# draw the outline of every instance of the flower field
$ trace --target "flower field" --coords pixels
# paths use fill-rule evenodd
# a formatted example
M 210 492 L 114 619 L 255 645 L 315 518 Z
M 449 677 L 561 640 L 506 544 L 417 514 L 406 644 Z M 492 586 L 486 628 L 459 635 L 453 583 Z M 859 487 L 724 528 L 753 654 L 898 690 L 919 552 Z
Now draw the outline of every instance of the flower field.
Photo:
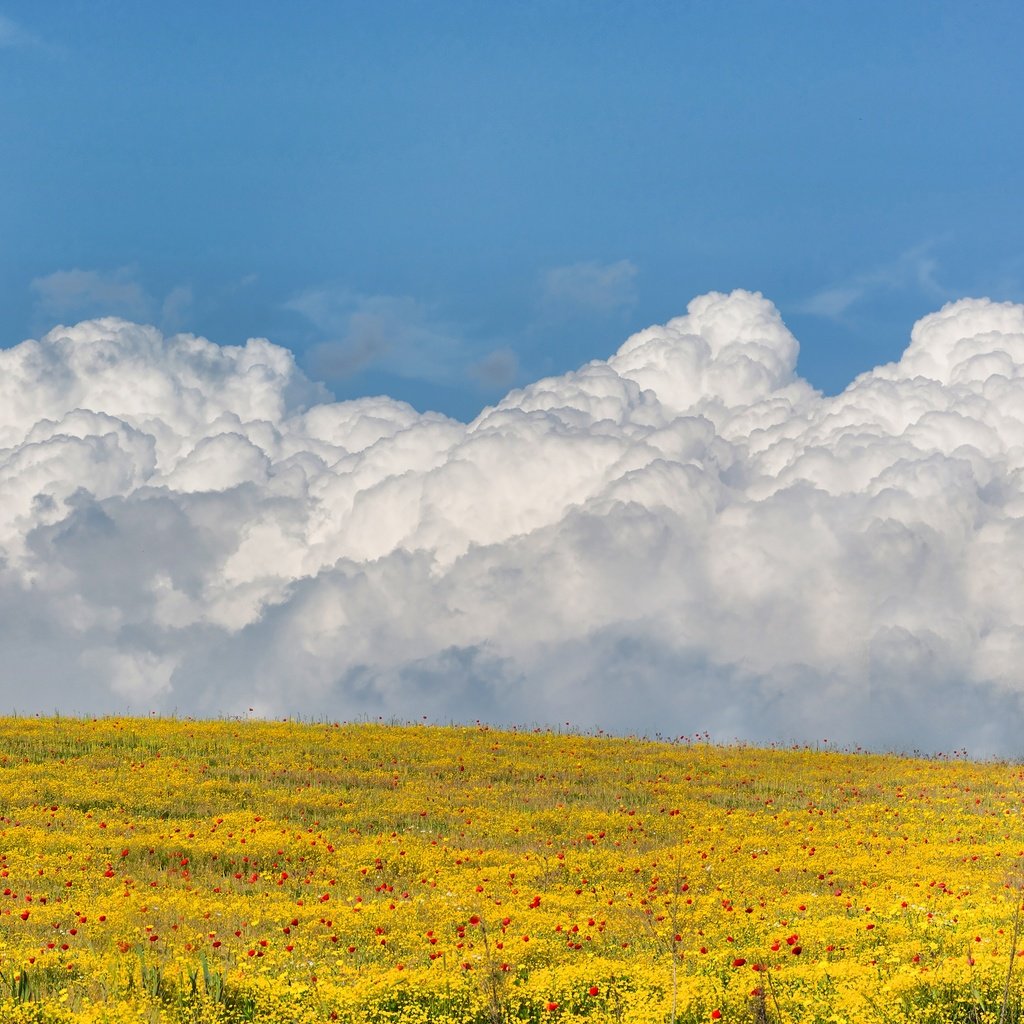
M 0 1020 L 7 1022 L 441 1022 L 852 1022 L 1012 1022 L 1021 1020 L 1024 962 L 1020 909 L 1024 868 L 1024 772 L 1019 765 L 800 749 L 787 750 L 466 727 L 231 721 L 0 718 Z

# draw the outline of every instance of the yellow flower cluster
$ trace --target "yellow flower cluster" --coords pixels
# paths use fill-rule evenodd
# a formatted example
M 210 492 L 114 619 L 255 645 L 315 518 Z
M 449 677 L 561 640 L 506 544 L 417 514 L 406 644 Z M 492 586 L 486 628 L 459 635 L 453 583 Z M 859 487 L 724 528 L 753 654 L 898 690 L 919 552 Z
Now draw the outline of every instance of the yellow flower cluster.
M 1019 765 L 801 749 L 773 749 L 466 727 L 239 721 L 0 719 L 0 1020 L 7 1022 L 216 1022 L 451 1024 L 527 1021 L 668 1022 L 1008 1022 L 1020 1019 L 1024 954 L 1020 914 L 1024 865 L 1024 774 Z

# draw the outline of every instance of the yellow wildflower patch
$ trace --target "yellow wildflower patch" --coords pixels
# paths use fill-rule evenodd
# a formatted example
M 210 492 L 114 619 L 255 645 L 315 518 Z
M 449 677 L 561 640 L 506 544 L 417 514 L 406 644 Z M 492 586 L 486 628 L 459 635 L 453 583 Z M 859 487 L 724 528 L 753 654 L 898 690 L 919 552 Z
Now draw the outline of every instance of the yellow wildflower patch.
M 1015 764 L 794 749 L 773 749 L 466 727 L 239 721 L 0 719 L 0 1020 L 14 1022 L 216 1022 L 450 1024 L 514 1022 L 882 1022 L 1020 1021 L 1024 771 Z

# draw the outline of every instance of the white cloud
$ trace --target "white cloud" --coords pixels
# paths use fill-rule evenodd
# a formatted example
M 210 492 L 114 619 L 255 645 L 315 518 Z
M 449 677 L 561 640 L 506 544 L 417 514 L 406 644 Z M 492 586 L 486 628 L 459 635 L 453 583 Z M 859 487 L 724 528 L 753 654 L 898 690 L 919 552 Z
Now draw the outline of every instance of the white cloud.
M 134 268 L 124 267 L 110 272 L 75 269 L 58 271 L 32 280 L 31 287 L 36 296 L 36 310 L 39 315 L 49 320 L 70 316 L 95 315 L 102 312 L 143 319 L 148 318 L 150 303 L 143 289 L 135 279 Z
M 908 249 L 893 261 L 861 272 L 844 281 L 827 287 L 798 303 L 794 309 L 798 312 L 839 320 L 853 307 L 869 296 L 887 292 L 914 291 L 936 302 L 948 297 L 948 289 L 937 281 L 938 260 L 933 255 L 934 243 L 928 242 Z
M 0 47 L 18 46 L 24 35 L 24 30 L 9 18 L 0 13 Z
M 370 366 L 385 367 L 401 376 L 439 383 L 452 382 L 459 377 L 468 358 L 466 346 L 455 329 L 437 319 L 425 305 L 411 297 L 361 294 L 344 289 L 318 288 L 307 290 L 290 300 L 284 307 L 304 316 L 325 339 L 311 348 L 311 364 L 317 375 L 332 379 L 348 377 Z
M 866 286 L 859 284 L 849 284 L 826 288 L 800 303 L 797 307 L 798 312 L 834 319 L 840 318 L 850 307 L 863 298 L 867 291 Z
M 185 285 L 175 286 L 161 302 L 156 302 L 139 281 L 136 268 L 128 266 L 109 271 L 73 269 L 57 271 L 31 280 L 31 288 L 35 295 L 34 316 L 36 321 L 48 327 L 56 321 L 76 320 L 96 316 L 115 316 L 158 323 L 166 332 L 179 329 L 193 301 L 192 288 Z
M 797 344 L 772 305 L 756 293 L 699 296 L 683 316 L 630 337 L 613 357 L 514 391 L 467 425 L 384 398 L 331 404 L 296 368 L 290 353 L 262 339 L 231 347 L 110 318 L 84 322 L 0 352 L 0 697 L 18 710 L 176 709 L 182 713 L 374 715 L 553 722 L 680 734 L 707 728 L 720 739 L 818 739 L 878 746 L 1016 753 L 1024 698 L 1024 425 L 1024 306 L 963 299 L 919 321 L 901 360 L 862 375 L 837 397 L 823 397 L 796 374 Z
M 545 304 L 550 308 L 558 308 L 573 312 L 607 314 L 621 308 L 633 305 L 636 300 L 635 280 L 638 272 L 637 268 L 629 259 L 605 264 L 595 261 L 588 261 L 552 268 L 543 274 L 542 283 Z
M 164 331 L 177 331 L 183 327 L 191 310 L 194 298 L 192 288 L 185 285 L 180 285 L 174 287 L 165 297 L 161 305 L 160 325 Z
M 496 389 L 507 390 L 514 382 L 519 372 L 519 360 L 515 352 L 508 348 L 503 347 L 492 351 L 470 366 L 468 374 L 487 390 Z
M 0 48 L 45 48 L 43 42 L 37 35 L 7 16 L 0 14 Z

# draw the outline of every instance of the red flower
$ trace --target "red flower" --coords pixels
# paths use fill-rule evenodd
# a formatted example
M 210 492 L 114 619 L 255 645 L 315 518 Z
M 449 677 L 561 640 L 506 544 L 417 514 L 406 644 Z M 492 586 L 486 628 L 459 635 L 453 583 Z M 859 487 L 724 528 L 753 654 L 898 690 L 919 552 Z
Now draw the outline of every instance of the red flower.
M 711 1019 L 716 1020 L 721 1019 L 722 1015 L 721 1011 L 718 1009 L 714 1009 L 711 1014 Z
M 588 989 L 588 994 L 591 996 L 597 996 L 599 993 L 599 989 L 596 985 L 592 986 Z
M 559 1005 L 558 1003 L 553 1001 L 546 1002 L 546 1010 L 550 1012 L 554 1012 L 558 1009 Z
M 740 967 L 744 966 L 746 962 L 745 958 L 739 957 L 733 960 L 733 967 Z

